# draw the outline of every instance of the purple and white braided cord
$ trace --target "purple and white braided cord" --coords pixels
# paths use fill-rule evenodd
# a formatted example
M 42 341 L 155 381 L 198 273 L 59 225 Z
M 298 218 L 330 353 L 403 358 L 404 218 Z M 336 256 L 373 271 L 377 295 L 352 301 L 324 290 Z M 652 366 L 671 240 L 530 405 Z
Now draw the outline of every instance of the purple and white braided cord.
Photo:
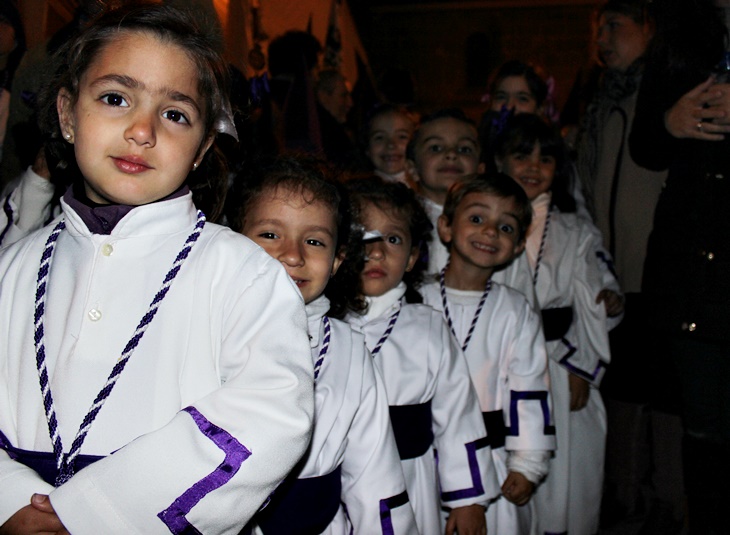
M 318 359 L 314 366 L 314 378 L 316 382 L 319 374 L 329 348 L 331 331 L 330 321 L 327 316 L 323 316 L 322 321 L 324 329 L 322 345 L 319 352 Z
M 188 257 L 192 247 L 198 239 L 206 221 L 204 213 L 199 211 L 195 228 L 189 236 L 163 281 L 162 286 L 153 299 L 106 381 L 83 420 L 70 449 L 68 454 L 64 455 L 61 439 L 57 429 L 57 420 L 45 362 L 44 331 L 43 322 L 47 281 L 56 240 L 61 231 L 66 227 L 63 220 L 55 227 L 47 241 L 41 261 L 38 277 L 36 297 L 35 324 L 35 340 L 39 377 L 49 429 L 59 472 L 55 486 L 59 486 L 69 479 L 73 474 L 71 467 L 80 450 L 92 423 L 110 394 L 126 364 L 141 340 L 150 323 L 154 318 L 173 281 L 179 272 L 182 264 Z
M 481 312 L 491 289 L 492 282 L 491 279 L 486 282 L 485 288 L 479 302 L 473 318 L 465 340 L 462 345 L 462 351 L 465 352 L 471 339 Z M 449 310 L 447 300 L 445 284 L 445 276 L 446 266 L 441 270 L 439 279 L 443 310 L 449 327 L 454 336 L 458 341 L 458 338 L 455 332 Z
M 533 286 L 536 286 L 538 278 L 538 273 L 541 261 L 543 256 L 546 243 L 546 239 L 550 222 L 551 215 L 551 211 L 552 210 L 548 209 L 546 216 L 544 229 L 542 234 L 541 241 L 536 261 L 534 274 L 533 277 Z
M 399 301 L 399 307 L 390 317 L 388 325 L 385 331 L 374 348 L 371 352 L 371 356 L 374 357 L 379 353 L 383 345 L 386 341 L 391 333 L 395 325 L 401 310 L 402 303 Z

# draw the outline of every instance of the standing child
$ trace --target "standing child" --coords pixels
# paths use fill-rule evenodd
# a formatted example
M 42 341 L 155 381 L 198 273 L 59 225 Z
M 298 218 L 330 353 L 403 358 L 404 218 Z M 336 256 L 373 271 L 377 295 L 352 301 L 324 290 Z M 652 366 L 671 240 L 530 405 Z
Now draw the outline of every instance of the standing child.
M 424 534 L 444 533 L 439 511 L 444 507 L 450 511 L 445 534 L 475 534 L 485 532 L 484 508 L 498 493 L 487 436 L 465 360 L 440 313 L 429 307 L 418 303 L 420 296 L 415 289 L 423 268 L 419 263 L 419 245 L 425 242 L 429 233 L 428 220 L 413 191 L 401 184 L 384 182 L 377 177 L 349 181 L 348 186 L 366 238 L 366 260 L 361 276 L 363 293 L 368 304 L 366 313 L 354 311 L 347 315 L 347 320 L 364 332 L 367 345 L 384 380 L 390 405 L 391 418 L 409 494 L 420 532 Z
M 244 184 L 240 206 L 242 212 L 235 222 L 241 231 L 281 263 L 300 289 L 306 305 L 315 378 L 315 427 L 307 454 L 274 495 L 270 504 L 254 518 L 259 533 L 304 534 L 309 533 L 346 534 L 417 533 L 390 423 L 385 388 L 368 352 L 362 335 L 337 318 L 344 316 L 348 306 L 358 308 L 362 300 L 358 293 L 361 243 L 359 233 L 351 239 L 350 211 L 343 187 L 331 177 L 331 172 L 320 162 L 300 157 L 280 157 L 277 161 L 256 170 Z
M 416 184 L 416 188 L 433 228 L 437 229 L 437 221 L 442 212 L 448 189 L 457 181 L 466 176 L 482 172 L 484 167 L 480 162 L 480 148 L 476 126 L 460 109 L 442 109 L 423 117 L 420 124 L 408 146 L 409 171 Z M 429 253 L 427 273 L 436 275 L 448 262 L 448 249 L 435 237 L 428 245 Z
M 543 317 L 543 326 L 547 345 L 557 433 L 557 451 L 550 467 L 550 474 L 535 496 L 539 533 L 555 533 L 588 534 L 597 532 L 602 489 L 606 428 L 606 417 L 598 386 L 610 357 L 606 310 L 598 297 L 602 290 L 604 273 L 595 254 L 600 247 L 600 238 L 588 221 L 575 215 L 575 203 L 566 188 L 566 153 L 563 140 L 557 132 L 535 115 L 523 114 L 511 118 L 497 146 L 497 166 L 523 187 L 532 204 L 534 215 L 526 240 L 526 262 L 516 262 L 494 276 L 498 280 L 512 279 L 514 270 L 527 269 L 526 283 L 516 288 L 524 293 L 534 292 Z
M 0 529 L 3 533 L 70 532 L 76 534 L 236 533 L 302 456 L 310 436 L 312 413 L 312 373 L 302 298 L 281 266 L 246 238 L 207 221 L 194 202 L 210 193 L 201 184 L 225 183 L 226 174 L 210 147 L 217 131 L 231 131 L 225 65 L 191 16 L 166 5 L 131 5 L 103 15 L 65 47 L 54 87 L 43 99 L 47 134 L 66 149 L 68 166 L 79 166 L 78 180 L 61 201 L 63 213 L 49 225 L 5 249 L 0 257 L 0 393 Z
M 388 181 L 401 182 L 412 187 L 411 180 L 407 177 L 406 166 L 406 150 L 415 130 L 417 122 L 417 117 L 404 106 L 386 103 L 378 106 L 371 113 L 364 128 L 363 143 L 365 147 L 365 153 L 372 164 L 375 173 Z
M 533 515 L 532 492 L 546 474 L 551 451 L 555 449 L 555 428 L 552 421 L 546 350 L 540 319 L 524 296 L 516 290 L 491 281 L 493 272 L 511 262 L 524 248 L 526 233 L 531 221 L 531 207 L 523 190 L 508 176 L 500 174 L 467 178 L 450 188 L 438 230 L 442 241 L 449 246 L 450 262 L 441 272 L 439 281 L 424 285 L 421 291 L 425 302 L 443 313 L 455 337 L 460 340 L 479 399 L 489 438 L 498 478 L 502 482 L 502 495 L 487 511 L 487 524 L 491 533 L 520 535 L 529 533 Z

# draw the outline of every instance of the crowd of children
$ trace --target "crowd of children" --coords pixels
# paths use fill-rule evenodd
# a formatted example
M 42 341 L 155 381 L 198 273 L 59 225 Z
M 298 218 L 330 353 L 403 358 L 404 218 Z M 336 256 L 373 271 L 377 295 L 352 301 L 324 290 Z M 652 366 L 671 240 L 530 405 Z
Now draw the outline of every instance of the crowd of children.
M 384 103 L 369 113 L 359 141 L 368 172 L 348 173 L 319 156 L 285 151 L 252 161 L 230 177 L 215 137 L 237 133 L 227 94 L 226 65 L 196 23 L 183 10 L 145 3 L 106 12 L 58 53 L 63 62 L 42 98 L 47 168 L 72 179 L 56 204 L 50 184 L 30 168 L 5 199 L 0 221 L 0 326 L 0 534 L 51 533 L 413 534 L 592 535 L 598 532 L 606 423 L 598 385 L 610 358 L 608 332 L 622 317 L 622 297 L 598 232 L 576 202 L 567 149 L 558 131 L 540 115 L 548 93 L 536 87 L 531 67 L 512 61 L 492 85 L 491 109 L 479 126 L 458 109 L 444 109 L 420 116 L 406 106 Z

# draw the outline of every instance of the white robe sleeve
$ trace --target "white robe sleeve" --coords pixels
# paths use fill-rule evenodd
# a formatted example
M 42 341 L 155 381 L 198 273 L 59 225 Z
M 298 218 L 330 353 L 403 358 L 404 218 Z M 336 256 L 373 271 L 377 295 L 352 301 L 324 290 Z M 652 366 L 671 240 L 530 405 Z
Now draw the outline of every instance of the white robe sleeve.
M 247 268 L 258 270 L 246 287 L 232 279 L 224 305 L 223 339 L 220 348 L 220 387 L 180 411 L 165 426 L 137 438 L 114 453 L 80 471 L 50 494 L 52 504 L 67 529 L 73 534 L 185 533 L 236 534 L 304 453 L 309 440 L 313 409 L 313 373 L 304 312 L 301 296 L 281 266 L 272 260 Z
M 1 204 L 0 211 L 0 246 L 6 246 L 18 240 L 43 226 L 50 216 L 51 212 L 51 203 L 54 191 L 54 187 L 51 182 L 36 174 L 30 166 L 17 180 L 14 188 L 0 199 Z

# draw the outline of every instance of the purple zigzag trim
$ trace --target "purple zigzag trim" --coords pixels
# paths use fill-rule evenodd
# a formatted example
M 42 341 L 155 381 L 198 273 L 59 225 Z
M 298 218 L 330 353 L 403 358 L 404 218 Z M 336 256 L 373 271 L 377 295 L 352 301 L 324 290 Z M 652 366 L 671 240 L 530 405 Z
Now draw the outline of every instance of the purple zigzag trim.
M 567 346 L 569 350 L 567 354 L 560 359 L 559 363 L 573 373 L 588 380 L 588 381 L 593 382 L 597 379 L 602 370 L 606 368 L 606 366 L 600 359 L 593 372 L 588 372 L 577 367 L 571 364 L 568 360 L 571 357 L 576 353 L 577 348 L 564 338 L 561 339 L 563 344 Z
M 213 424 L 202 415 L 198 410 L 191 406 L 182 410 L 190 414 L 201 432 L 219 447 L 226 454 L 222 463 L 217 466 L 215 470 L 188 489 L 167 508 L 157 515 L 165 524 L 172 533 L 180 535 L 199 534 L 198 530 L 190 524 L 185 516 L 203 497 L 227 483 L 238 471 L 245 460 L 251 456 L 251 452 L 234 437 L 223 429 Z
M 484 494 L 484 490 L 478 461 L 476 455 L 477 450 L 482 449 L 489 446 L 490 442 L 488 437 L 484 437 L 465 445 L 473 485 L 471 488 L 447 492 L 441 492 L 442 501 L 453 501 L 478 496 Z
M 394 535 L 394 531 L 391 516 L 391 510 L 404 505 L 409 502 L 407 491 L 405 491 L 395 496 L 394 496 L 380 500 L 379 504 L 381 524 L 381 527 L 383 535 Z
M 543 416 L 544 424 L 544 429 L 543 431 L 545 435 L 555 435 L 555 426 L 550 424 L 550 413 L 548 403 L 548 391 L 518 391 L 510 390 L 510 425 L 507 431 L 507 436 L 519 436 L 519 419 L 517 407 L 519 401 L 535 400 L 539 401 Z

